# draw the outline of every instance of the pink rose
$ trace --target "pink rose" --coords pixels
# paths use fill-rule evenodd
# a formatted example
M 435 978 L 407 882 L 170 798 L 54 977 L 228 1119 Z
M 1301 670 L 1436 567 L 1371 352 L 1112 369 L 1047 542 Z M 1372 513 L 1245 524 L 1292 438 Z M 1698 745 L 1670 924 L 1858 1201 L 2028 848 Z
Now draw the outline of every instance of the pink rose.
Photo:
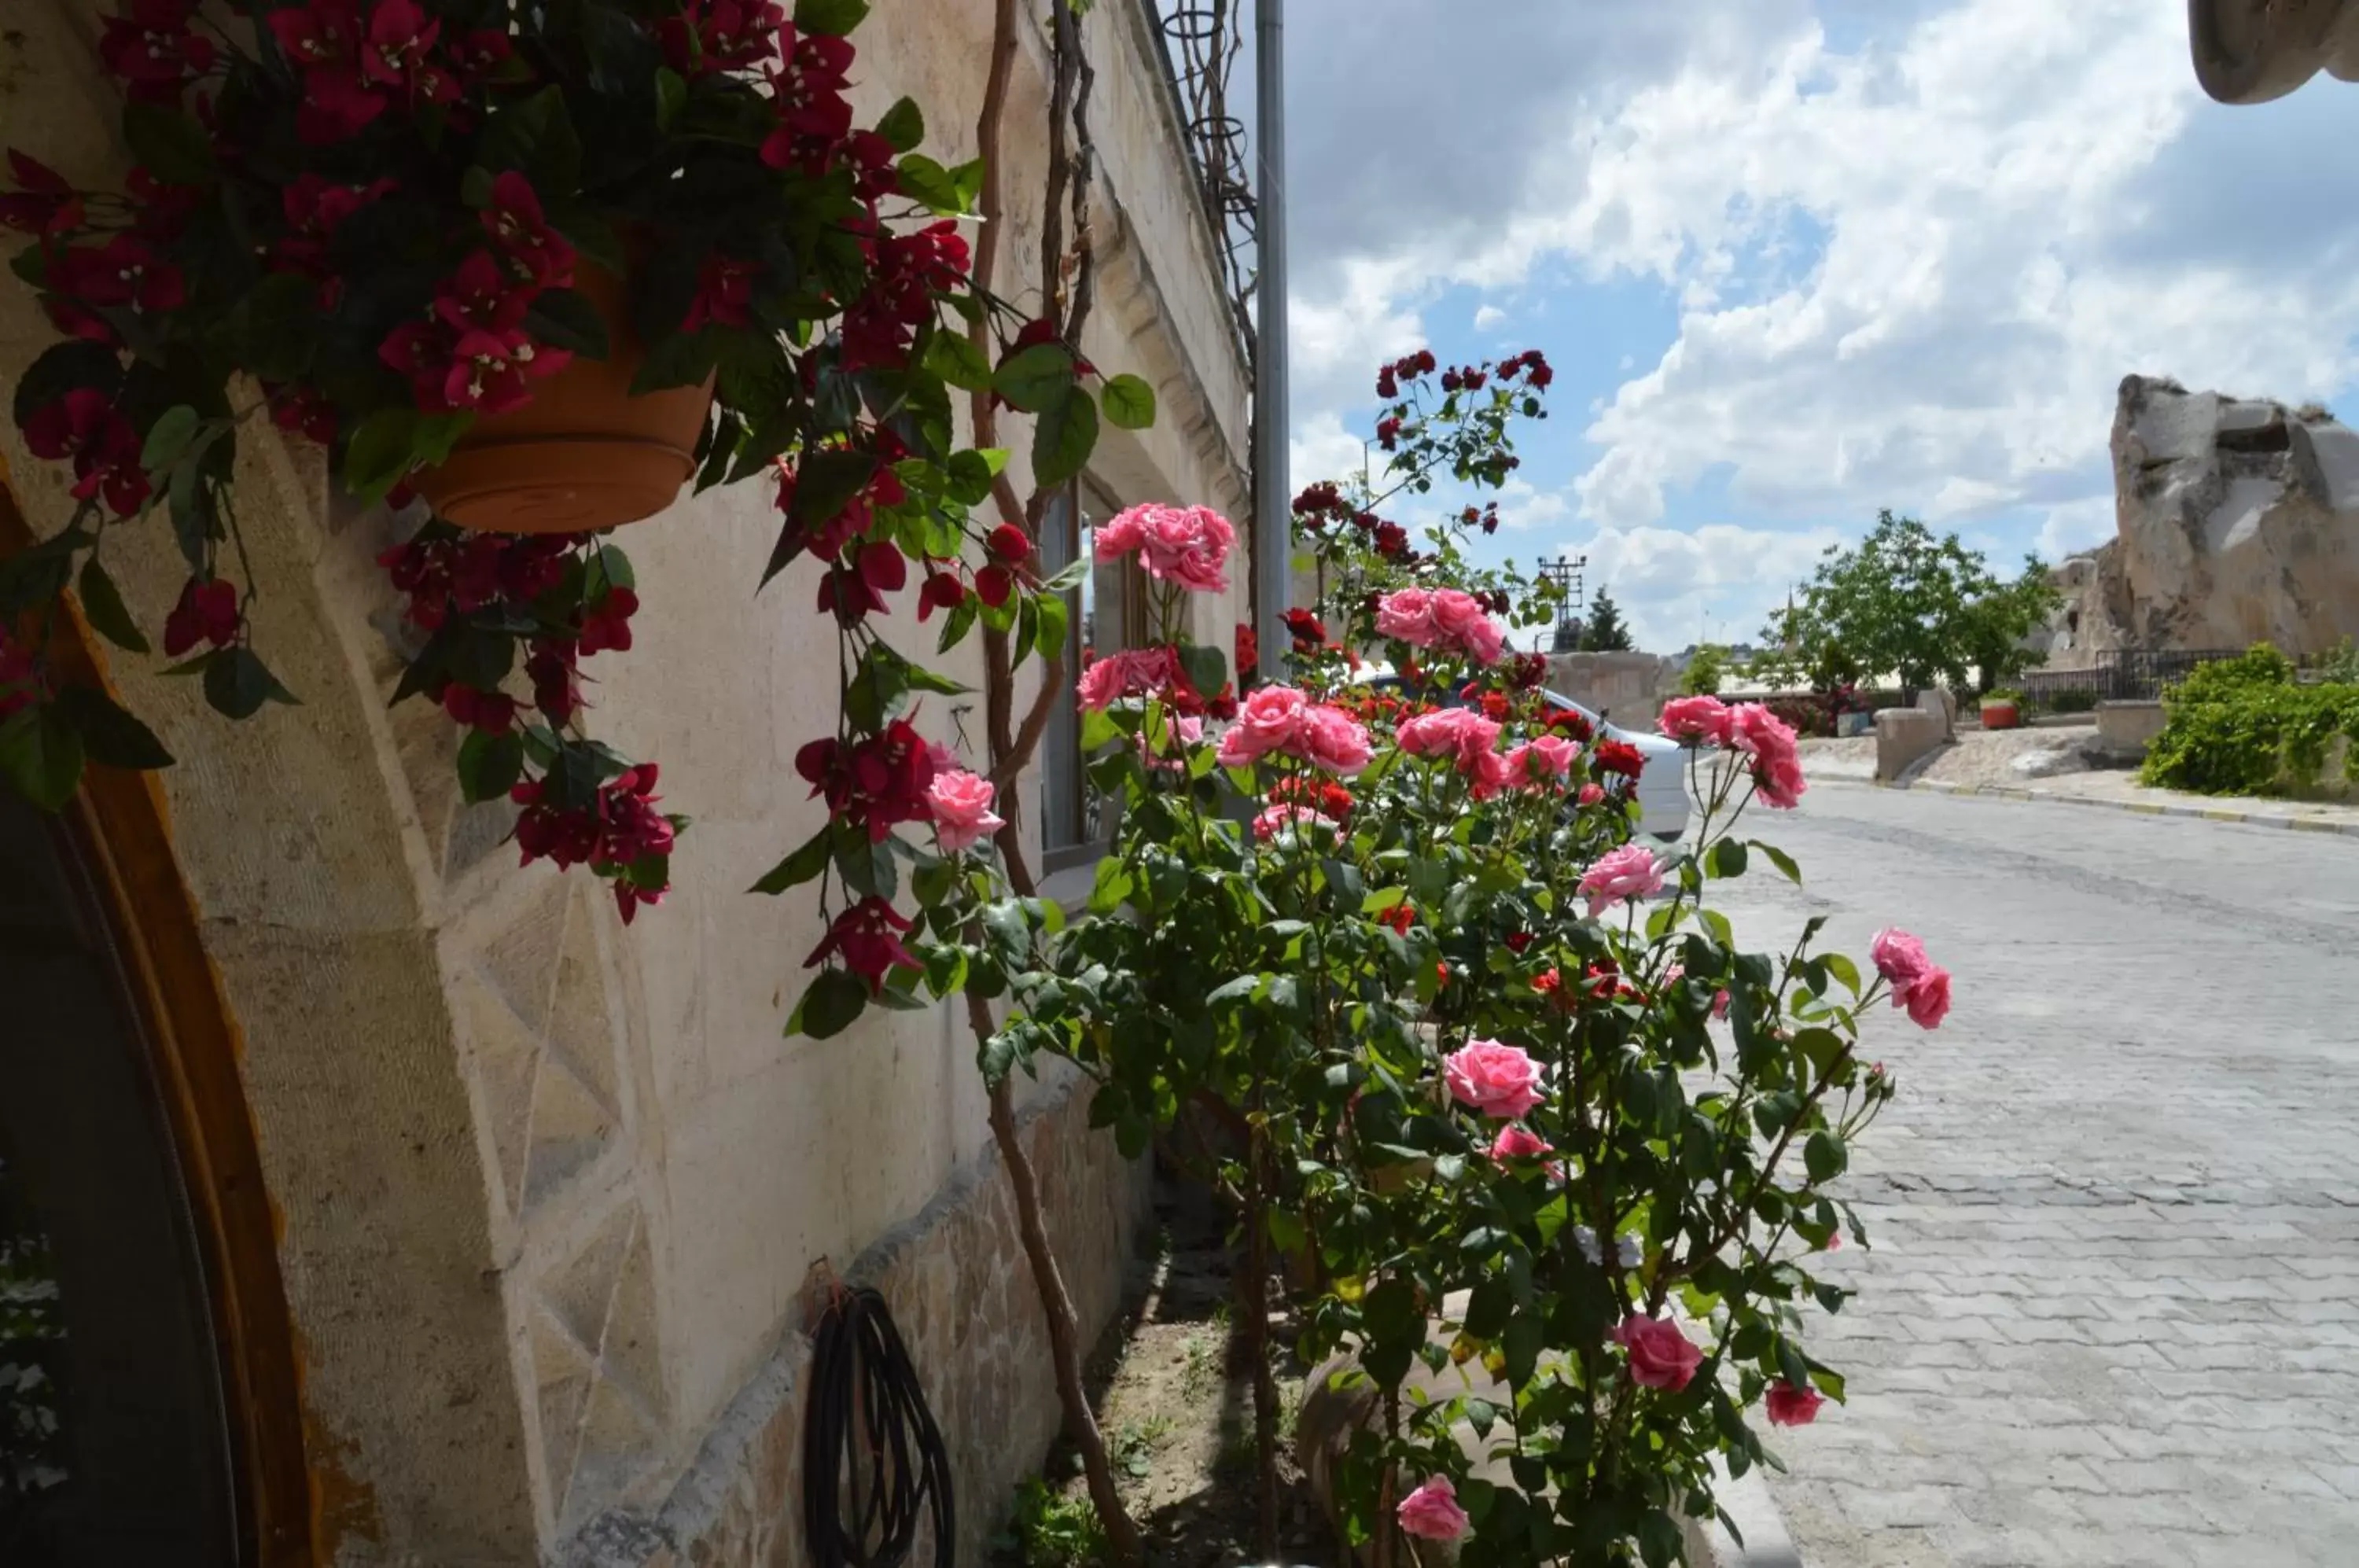
M 1723 988 L 1715 993 L 1712 1007 L 1712 1016 L 1717 1020 L 1725 1020 L 1732 1002 L 1731 993 Z
M 1407 1496 L 1396 1508 L 1399 1529 L 1407 1535 L 1434 1541 L 1455 1541 L 1464 1534 L 1470 1524 L 1468 1514 L 1456 1503 L 1453 1486 L 1446 1476 L 1434 1475 Z
M 1807 1425 L 1813 1421 L 1824 1401 L 1822 1396 L 1813 1388 L 1797 1388 L 1781 1378 L 1769 1387 L 1766 1399 L 1768 1420 L 1775 1425 L 1796 1426 Z
M 1934 965 L 1910 987 L 1905 998 L 1906 1008 L 1912 1022 L 1928 1031 L 1940 1027 L 1951 1007 L 1951 977 L 1949 971 Z
M 1153 504 L 1146 504 L 1126 509 L 1095 528 L 1093 552 L 1097 562 L 1108 563 L 1139 549 L 1144 539 L 1144 518 L 1151 511 L 1161 509 Z
M 991 811 L 996 789 L 990 781 L 964 769 L 938 774 L 929 789 L 929 798 L 941 851 L 946 854 L 959 854 L 1006 825 Z
M 1929 1030 L 1939 1027 L 1951 1006 L 1951 978 L 1950 973 L 1932 963 L 1919 938 L 1892 927 L 1876 933 L 1871 944 L 1871 956 L 1879 974 L 1891 985 L 1894 1007 L 1906 1008 L 1912 1021 Z
M 1299 690 L 1280 686 L 1265 686 L 1250 693 L 1240 706 L 1238 718 L 1223 738 L 1217 760 L 1224 767 L 1248 767 L 1272 752 L 1292 749 L 1301 733 L 1308 700 Z
M 1497 663 L 1505 652 L 1505 633 L 1494 620 L 1485 616 L 1469 629 L 1463 649 L 1477 664 L 1489 665 Z
M 1228 585 L 1221 568 L 1234 541 L 1234 529 L 1228 520 L 1210 509 L 1149 503 L 1127 508 L 1094 530 L 1093 554 L 1100 563 L 1110 562 L 1136 550 L 1150 575 L 1198 592 L 1223 592 Z
M 1280 803 L 1266 808 L 1254 820 L 1253 828 L 1257 840 L 1266 842 L 1281 833 L 1313 827 L 1339 833 L 1340 825 L 1332 819 L 1309 807 L 1291 803 Z
M 1761 703 L 1742 703 L 1728 711 L 1726 744 L 1752 757 L 1752 774 L 1760 798 L 1774 809 L 1794 809 L 1805 789 L 1795 732 Z
M 1660 891 L 1664 884 L 1660 866 L 1652 852 L 1640 844 L 1626 844 L 1603 855 L 1585 871 L 1578 885 L 1578 890 L 1589 898 L 1589 918 L 1595 919 L 1610 907 L 1626 900 L 1652 896 Z
M 1415 716 L 1402 723 L 1396 731 L 1396 743 L 1404 752 L 1419 757 L 1451 756 L 1462 771 L 1473 775 L 1478 768 L 1481 757 L 1494 755 L 1502 726 L 1470 709 L 1451 709 Z
M 1222 567 L 1236 538 L 1232 523 L 1208 507 L 1158 508 L 1143 520 L 1141 556 L 1150 575 L 1202 593 L 1224 592 L 1229 584 Z
M 1494 750 L 1484 749 L 1461 758 L 1461 769 L 1470 780 L 1473 800 L 1487 800 L 1505 791 L 1515 779 L 1508 756 Z
M 1605 793 L 1602 786 L 1594 782 L 1583 783 L 1577 795 L 1578 804 L 1583 807 L 1593 807 L 1603 800 Z
M 1718 746 L 1728 743 L 1731 734 L 1731 711 L 1713 695 L 1695 695 L 1674 700 L 1665 702 L 1657 726 L 1661 734 L 1671 738 L 1707 741 Z
M 1502 1127 L 1488 1151 L 1494 1160 L 1535 1157 L 1552 1152 L 1551 1146 L 1520 1125 L 1511 1123 Z
M 1445 1059 L 1445 1080 L 1450 1092 L 1457 1100 L 1493 1118 L 1509 1120 L 1522 1116 L 1540 1102 L 1538 1064 L 1525 1051 L 1494 1040 L 1477 1040 Z
M 1422 589 L 1404 588 L 1386 596 L 1379 604 L 1375 628 L 1380 636 L 1398 639 L 1419 648 L 1430 646 L 1437 637 L 1433 596 Z
M 1484 609 L 1482 602 L 1458 589 L 1441 589 L 1431 593 L 1430 612 L 1436 642 L 1448 645 L 1483 664 L 1495 663 L 1504 647 L 1504 636 Z
M 1123 698 L 1162 694 L 1185 679 L 1175 648 L 1160 645 L 1145 648 L 1122 651 L 1092 660 L 1076 684 L 1076 700 L 1084 710 L 1100 710 Z
M 1528 788 L 1544 788 L 1561 783 L 1578 757 L 1578 747 L 1560 735 L 1543 735 L 1514 748 L 1507 755 L 1508 768 L 1517 782 Z
M 1631 1376 L 1641 1386 L 1675 1392 L 1688 1385 L 1702 1358 L 1701 1349 L 1688 1340 L 1675 1323 L 1652 1317 L 1634 1316 L 1625 1319 L 1613 1337 L 1626 1349 Z
M 1331 773 L 1346 778 L 1354 777 L 1367 766 L 1372 755 L 1372 745 L 1366 727 L 1340 709 L 1322 704 L 1310 707 L 1303 715 L 1299 734 L 1299 752 L 1305 759 Z
M 1875 934 L 1871 942 L 1871 957 L 1877 971 L 1897 989 L 1919 979 L 1933 966 L 1920 940 L 1898 928 L 1886 928 Z
M 1166 739 L 1166 755 L 1149 757 L 1148 765 L 1157 769 L 1181 770 L 1187 767 L 1185 750 L 1201 741 L 1204 728 L 1204 719 L 1190 715 L 1171 716 L 1167 713 L 1165 721 L 1169 730 Z

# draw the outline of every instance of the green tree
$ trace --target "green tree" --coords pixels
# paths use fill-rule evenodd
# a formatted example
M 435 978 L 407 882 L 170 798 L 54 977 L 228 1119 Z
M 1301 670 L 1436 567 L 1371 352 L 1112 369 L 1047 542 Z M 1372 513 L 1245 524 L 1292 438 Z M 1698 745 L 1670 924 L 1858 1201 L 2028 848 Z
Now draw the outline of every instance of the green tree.
M 1631 636 L 1617 606 L 1604 588 L 1601 587 L 1593 598 L 1582 643 L 1582 650 L 1594 652 L 1629 651 L 1635 647 Z
M 1707 643 L 1699 647 L 1691 657 L 1681 677 L 1681 690 L 1689 695 L 1717 695 L 1729 670 L 1728 650 L 1720 645 Z
M 1919 521 L 1884 509 L 1867 537 L 1854 547 L 1832 546 L 1790 612 L 1781 615 L 1772 633 L 1821 689 L 1896 674 L 1908 695 L 1937 683 L 1982 690 L 2019 674 L 2032 659 L 2020 642 L 2053 607 L 2057 596 L 2043 564 L 2028 556 L 2021 577 L 2004 583 L 1993 574 L 1981 553 L 1967 549 L 1954 534 L 1937 537 Z

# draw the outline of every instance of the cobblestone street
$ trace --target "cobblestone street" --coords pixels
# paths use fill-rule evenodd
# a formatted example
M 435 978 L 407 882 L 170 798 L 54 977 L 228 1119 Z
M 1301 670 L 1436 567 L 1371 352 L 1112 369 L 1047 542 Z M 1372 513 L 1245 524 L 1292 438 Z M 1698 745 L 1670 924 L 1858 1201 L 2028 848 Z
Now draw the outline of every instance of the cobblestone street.
M 1864 961 L 1870 933 L 1887 922 L 1913 929 L 1956 975 L 1957 1006 L 1946 1028 L 1928 1036 L 1892 1012 L 1873 1020 L 1866 1049 L 1896 1072 L 1900 1095 L 1856 1151 L 1853 1183 L 1875 1250 L 1838 1254 L 1828 1271 L 1863 1292 L 1841 1318 L 1815 1318 L 1815 1349 L 1850 1377 L 1850 1403 L 1777 1440 L 1793 1470 L 1772 1486 L 1809 1568 L 2359 1564 L 2359 844 L 2346 838 L 2031 803 L 1950 799 L 1832 786 L 1814 790 L 1799 816 L 1748 824 L 1802 861 L 1805 889 L 1756 870 L 1724 902 L 1746 946 L 1783 945 L 1807 913 L 1830 915 L 1829 940 Z

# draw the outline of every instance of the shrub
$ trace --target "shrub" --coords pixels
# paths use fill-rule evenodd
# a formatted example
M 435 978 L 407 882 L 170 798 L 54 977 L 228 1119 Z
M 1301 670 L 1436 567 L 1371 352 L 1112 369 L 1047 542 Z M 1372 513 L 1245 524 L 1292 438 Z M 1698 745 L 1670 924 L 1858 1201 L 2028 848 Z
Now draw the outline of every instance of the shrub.
M 2346 636 L 2335 650 L 2324 658 L 2320 666 L 2321 679 L 2332 683 L 2359 685 L 2359 645 Z
M 2281 794 L 2308 789 L 2319 782 L 2337 737 L 2359 744 L 2359 684 L 2333 681 L 2312 685 L 2297 683 L 2293 663 L 2273 648 L 2261 644 L 2239 658 L 2204 664 L 2164 691 L 2166 727 L 2150 746 L 2140 778 L 2148 784 L 2211 794 Z M 2343 769 L 2345 779 L 2359 783 L 2358 744 L 2348 749 Z
M 1985 692 L 1979 701 L 1984 703 L 2010 703 L 2020 709 L 2029 706 L 2029 702 L 2026 694 L 2014 689 L 1997 688 Z
M 2043 700 L 2043 706 L 2049 711 L 2062 714 L 2086 713 L 2094 711 L 2100 700 L 2098 692 L 2086 688 L 2065 688 L 2048 694 Z

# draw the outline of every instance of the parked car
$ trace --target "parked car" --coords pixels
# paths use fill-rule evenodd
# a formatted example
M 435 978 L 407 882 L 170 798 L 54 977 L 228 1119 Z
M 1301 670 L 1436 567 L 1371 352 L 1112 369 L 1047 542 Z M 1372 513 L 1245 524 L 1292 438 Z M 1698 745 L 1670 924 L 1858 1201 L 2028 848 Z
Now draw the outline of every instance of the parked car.
M 1687 830 L 1692 806 L 1687 772 L 1690 753 L 1677 742 L 1650 731 L 1634 732 L 1611 723 L 1606 717 L 1561 694 L 1545 691 L 1540 694 L 1552 708 L 1575 713 L 1587 721 L 1597 738 L 1623 741 L 1637 749 L 1647 761 L 1637 784 L 1636 796 L 1641 811 L 1635 830 L 1667 844 L 1678 841 Z M 1404 683 L 1398 675 L 1376 666 L 1364 674 L 1359 683 L 1378 691 L 1403 691 Z M 1456 691 L 1431 692 L 1431 700 L 1447 706 L 1466 706 L 1466 700 Z

